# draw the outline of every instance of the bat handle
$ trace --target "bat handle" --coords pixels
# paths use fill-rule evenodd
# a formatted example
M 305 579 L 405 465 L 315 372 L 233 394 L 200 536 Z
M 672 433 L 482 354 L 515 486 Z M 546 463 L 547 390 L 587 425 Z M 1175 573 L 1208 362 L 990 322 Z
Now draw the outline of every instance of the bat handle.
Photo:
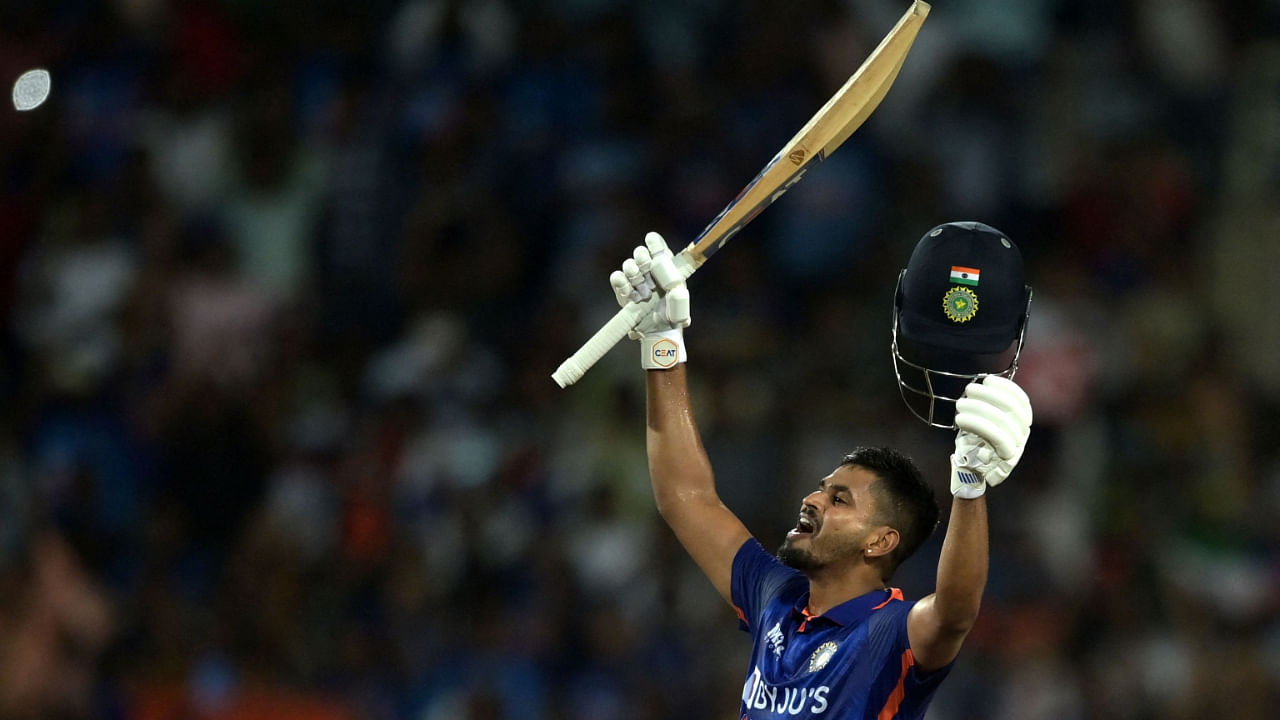
M 577 351 L 562 363 L 552 375 L 553 380 L 562 388 L 575 383 L 618 342 L 627 337 L 629 332 L 650 312 L 659 301 L 660 297 L 656 291 L 650 298 L 640 303 L 630 302 L 624 306 Z M 695 249 L 695 242 L 691 244 L 674 256 L 674 265 L 684 279 L 688 279 L 707 259 Z
M 658 293 L 654 293 L 649 299 L 639 303 L 630 302 L 622 308 L 572 355 L 562 363 L 551 376 L 562 389 L 576 382 L 617 343 L 628 336 L 629 331 L 635 327 L 644 316 L 650 312 L 659 299 Z

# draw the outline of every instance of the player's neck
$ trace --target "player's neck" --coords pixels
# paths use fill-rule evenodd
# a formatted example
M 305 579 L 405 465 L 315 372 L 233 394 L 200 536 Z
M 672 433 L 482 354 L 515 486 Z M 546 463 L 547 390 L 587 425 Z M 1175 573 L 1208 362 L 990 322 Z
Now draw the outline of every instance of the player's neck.
M 885 589 L 885 585 L 875 568 L 869 565 L 863 565 L 853 569 L 832 567 L 807 574 L 809 581 L 809 597 L 807 609 L 811 615 L 820 615 L 847 601 L 873 591 Z

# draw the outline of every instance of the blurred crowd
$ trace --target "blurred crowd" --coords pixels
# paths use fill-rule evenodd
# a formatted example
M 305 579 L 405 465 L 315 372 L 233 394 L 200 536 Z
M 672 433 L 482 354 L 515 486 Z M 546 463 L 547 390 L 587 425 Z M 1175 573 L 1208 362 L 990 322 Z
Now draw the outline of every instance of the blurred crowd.
M 644 453 L 643 379 L 634 347 L 619 347 L 572 389 L 559 390 L 548 374 L 616 309 L 606 276 L 651 229 L 682 247 L 723 207 L 867 55 L 906 7 L 906 0 L 364 0 L 0 0 L 0 80 L 47 66 L 54 93 L 38 110 L 0 113 L 0 717 L 52 720 L 734 718 L 750 641 L 653 512 Z M 932 719 L 1271 718 L 1280 699 L 1280 336 L 1274 278 L 1280 263 L 1280 6 L 1271 0 L 938 0 L 894 89 L 868 124 L 690 280 L 694 322 L 687 334 L 700 423 L 725 501 L 768 546 L 780 542 L 802 494 L 855 446 L 890 444 L 912 453 L 945 499 L 950 434 L 922 426 L 898 399 L 888 350 L 892 284 L 920 234 L 940 222 L 976 218 L 1006 231 L 1021 247 L 1036 294 L 1021 372 L 1038 417 L 1021 469 L 991 497 L 992 568 L 981 621 L 928 714 Z M 894 579 L 911 598 L 931 591 L 941 532 Z

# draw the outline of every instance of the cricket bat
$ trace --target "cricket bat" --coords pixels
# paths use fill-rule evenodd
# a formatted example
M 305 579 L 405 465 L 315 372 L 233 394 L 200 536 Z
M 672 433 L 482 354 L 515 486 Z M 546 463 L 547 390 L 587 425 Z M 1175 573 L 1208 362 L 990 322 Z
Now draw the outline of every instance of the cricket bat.
M 897 76 L 922 24 L 930 11 L 930 5 L 922 0 L 915 1 L 864 62 L 843 85 L 696 238 L 674 257 L 676 266 L 687 279 L 740 230 L 801 179 L 809 169 L 835 151 L 868 117 L 882 101 Z M 650 299 L 639 303 L 628 303 L 552 374 L 553 380 L 563 388 L 578 381 L 604 354 L 627 335 L 660 299 L 656 292 Z

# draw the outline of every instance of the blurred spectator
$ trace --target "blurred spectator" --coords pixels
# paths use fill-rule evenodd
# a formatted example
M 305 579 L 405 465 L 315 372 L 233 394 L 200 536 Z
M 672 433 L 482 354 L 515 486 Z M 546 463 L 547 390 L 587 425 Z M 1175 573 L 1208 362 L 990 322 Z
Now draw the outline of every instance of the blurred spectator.
M 9 559 L 0 570 L 3 603 L 0 607 L 0 672 L 0 715 L 17 718 L 89 718 L 98 716 L 102 709 L 97 703 L 97 667 L 106 646 L 116 629 L 110 600 L 77 559 L 74 550 L 57 534 L 47 530 L 32 534 L 27 556 Z

